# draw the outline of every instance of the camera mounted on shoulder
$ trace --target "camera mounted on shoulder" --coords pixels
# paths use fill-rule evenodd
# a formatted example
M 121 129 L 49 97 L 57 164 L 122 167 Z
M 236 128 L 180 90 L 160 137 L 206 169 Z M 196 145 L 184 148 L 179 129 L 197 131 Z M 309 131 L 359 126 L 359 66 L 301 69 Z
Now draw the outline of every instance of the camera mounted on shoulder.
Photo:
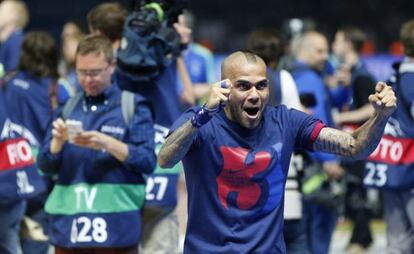
M 141 0 L 136 0 L 134 10 L 127 18 L 124 25 L 123 35 L 117 55 L 117 68 L 120 73 L 134 82 L 141 84 L 152 84 L 155 79 L 160 76 L 163 70 L 171 64 L 180 53 L 182 47 L 179 34 L 175 31 L 173 24 L 178 21 L 178 17 L 186 6 L 188 0 L 155 0 L 151 1 Z

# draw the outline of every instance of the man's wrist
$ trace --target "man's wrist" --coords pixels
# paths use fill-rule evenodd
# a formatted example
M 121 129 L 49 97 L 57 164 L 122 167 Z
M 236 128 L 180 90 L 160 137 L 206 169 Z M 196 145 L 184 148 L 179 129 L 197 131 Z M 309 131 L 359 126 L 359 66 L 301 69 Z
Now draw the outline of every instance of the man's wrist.
M 52 154 L 56 154 L 60 153 L 63 147 L 64 143 L 64 142 L 55 138 L 52 138 L 50 146 L 50 153 Z
M 386 120 L 390 117 L 391 114 L 389 113 L 377 110 L 377 111 L 374 112 L 374 117 L 377 121 L 381 121 Z
M 191 119 L 191 123 L 195 128 L 199 128 L 205 124 L 209 121 L 210 121 L 213 115 L 221 110 L 221 109 L 220 105 L 214 108 L 208 108 L 205 103 L 201 108 L 197 110 Z

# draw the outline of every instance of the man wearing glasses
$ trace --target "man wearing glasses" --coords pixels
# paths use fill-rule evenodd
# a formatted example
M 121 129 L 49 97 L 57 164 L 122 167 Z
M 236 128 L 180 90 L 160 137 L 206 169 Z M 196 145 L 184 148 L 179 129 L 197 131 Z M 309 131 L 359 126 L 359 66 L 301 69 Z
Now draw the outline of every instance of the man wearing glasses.
M 51 219 L 50 232 L 51 242 L 55 247 L 56 254 L 80 253 L 111 253 L 130 254 L 137 253 L 141 224 L 140 213 L 145 197 L 145 180 L 143 174 L 152 172 L 155 166 L 156 158 L 154 152 L 154 131 L 151 111 L 144 99 L 134 94 L 134 113 L 128 122 L 124 119 L 121 104 L 122 91 L 117 86 L 112 84 L 111 77 L 114 70 L 113 52 L 110 41 L 102 35 L 91 35 L 80 41 L 76 55 L 76 71 L 83 91 L 70 112 L 61 109 L 49 129 L 47 137 L 38 157 L 39 166 L 47 174 L 57 176 L 57 182 L 47 201 L 45 208 Z

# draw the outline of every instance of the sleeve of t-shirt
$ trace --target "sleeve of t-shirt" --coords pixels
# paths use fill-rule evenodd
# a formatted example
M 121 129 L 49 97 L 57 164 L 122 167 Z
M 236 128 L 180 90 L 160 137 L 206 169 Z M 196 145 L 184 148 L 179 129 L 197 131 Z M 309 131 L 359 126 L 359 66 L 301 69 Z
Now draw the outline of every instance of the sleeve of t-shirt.
M 313 144 L 317 138 L 320 132 L 325 126 L 323 122 L 317 119 L 312 116 L 300 111 L 294 109 L 290 109 L 290 126 L 296 131 L 295 148 L 299 150 L 305 150 L 303 149 L 311 150 Z
M 299 128 L 299 130 L 296 141 L 296 148 L 300 150 L 305 149 L 309 151 L 313 151 L 313 144 L 318 137 L 320 132 L 322 128 L 326 127 L 324 123 L 320 120 L 310 115 L 305 114 L 305 118 L 301 121 L 295 123 Z M 311 157 L 317 161 L 322 162 L 337 161 L 337 156 L 333 154 L 320 152 L 312 152 Z
M 186 110 L 173 124 L 170 129 L 168 136 L 185 123 L 191 119 L 191 118 L 200 107 L 199 106 L 195 106 Z M 197 137 L 198 136 L 196 136 L 192 143 L 194 143 Z

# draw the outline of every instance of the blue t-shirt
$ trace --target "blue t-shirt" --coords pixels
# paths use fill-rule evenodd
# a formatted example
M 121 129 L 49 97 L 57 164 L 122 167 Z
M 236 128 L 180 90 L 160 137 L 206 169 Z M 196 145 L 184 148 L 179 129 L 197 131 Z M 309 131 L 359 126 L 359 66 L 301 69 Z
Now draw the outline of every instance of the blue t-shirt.
M 188 193 L 188 222 L 184 249 L 184 253 L 286 253 L 283 237 L 283 207 L 284 187 L 289 166 L 290 156 L 295 149 L 305 149 L 310 147 L 324 125 L 313 117 L 296 110 L 289 110 L 282 105 L 274 108 L 269 106 L 265 109 L 263 119 L 257 128 L 252 130 L 246 129 L 228 119 L 223 112 L 218 113 L 206 124 L 200 128 L 192 143 L 191 148 L 183 159 Z M 182 115 L 172 127 L 172 132 L 191 118 L 197 108 L 193 107 Z
M 210 50 L 201 45 L 196 43 L 192 43 L 184 53 L 184 62 L 188 72 L 190 78 L 193 85 L 200 84 L 198 83 L 212 84 L 215 79 L 215 73 L 214 58 Z M 177 82 L 177 93 L 181 94 L 183 90 L 183 85 L 180 77 L 178 77 Z
M 192 43 L 189 47 L 188 51 L 186 53 L 185 51 L 184 60 L 187 68 L 191 79 L 193 83 L 213 83 L 215 78 L 214 73 L 214 58 L 211 52 L 206 48 L 196 43 Z
M 10 35 L 7 39 L 7 40 L 2 43 L 0 47 L 0 64 L 2 64 L 6 72 L 17 69 L 17 67 L 20 55 L 20 49 L 24 36 L 23 31 L 19 30 Z

